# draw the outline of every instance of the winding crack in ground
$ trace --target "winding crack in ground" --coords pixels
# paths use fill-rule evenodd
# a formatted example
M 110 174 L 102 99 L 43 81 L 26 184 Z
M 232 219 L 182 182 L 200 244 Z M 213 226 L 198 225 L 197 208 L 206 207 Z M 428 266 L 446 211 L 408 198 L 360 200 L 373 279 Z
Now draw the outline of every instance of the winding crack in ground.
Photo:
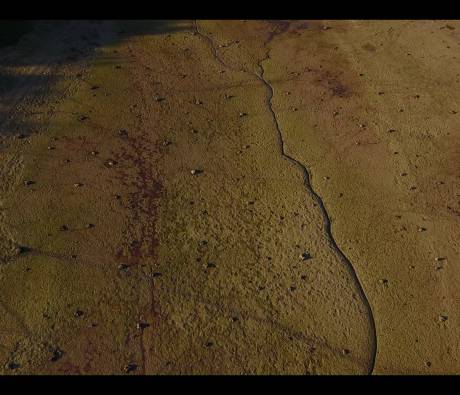
M 221 65 L 235 71 L 240 71 L 252 74 L 263 84 L 267 91 L 266 103 L 273 120 L 277 133 L 280 155 L 288 161 L 302 172 L 306 189 L 313 199 L 318 205 L 321 211 L 328 240 L 334 250 L 348 269 L 357 287 L 366 308 L 370 326 L 372 347 L 371 354 L 371 360 L 368 367 L 368 374 L 371 375 L 374 369 L 377 351 L 377 335 L 374 315 L 370 304 L 353 265 L 337 244 L 332 233 L 332 227 L 330 217 L 321 198 L 316 192 L 312 186 L 310 173 L 305 165 L 300 162 L 286 153 L 282 130 L 279 124 L 277 115 L 273 108 L 272 100 L 274 95 L 274 90 L 271 84 L 264 76 L 265 71 L 263 65 L 264 62 L 270 58 L 268 50 L 266 57 L 257 63 L 259 72 L 253 72 L 243 69 L 238 69 L 227 64 L 219 57 L 217 47 L 213 39 L 199 29 L 198 21 L 195 21 L 195 30 L 198 35 L 208 42 L 214 57 Z

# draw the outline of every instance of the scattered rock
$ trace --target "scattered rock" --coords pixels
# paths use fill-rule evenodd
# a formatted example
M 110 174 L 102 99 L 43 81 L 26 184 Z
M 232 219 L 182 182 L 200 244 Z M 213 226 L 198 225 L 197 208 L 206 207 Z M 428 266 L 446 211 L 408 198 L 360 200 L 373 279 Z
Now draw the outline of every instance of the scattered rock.
M 207 268 L 215 268 L 216 266 L 217 265 L 213 262 L 208 262 L 207 264 Z
M 88 229 L 93 228 L 96 226 L 94 224 L 90 223 L 89 223 L 84 226 Z
M 65 231 L 69 230 L 68 226 L 64 224 L 65 225 L 63 225 L 58 229 L 61 231 Z
M 105 165 L 108 167 L 112 167 L 116 165 L 117 163 L 117 162 L 113 160 L 109 160 L 107 161 L 106 161 Z
M 312 257 L 309 252 L 304 252 L 299 256 L 300 260 L 305 261 L 311 259 L 312 259 Z
M 248 114 L 244 112 L 239 112 L 239 116 L 240 118 L 243 117 L 247 116 Z
M 197 169 L 192 169 L 191 172 L 192 175 L 197 175 L 203 173 L 203 170 Z
M 20 368 L 21 365 L 18 363 L 14 362 L 10 362 L 6 364 L 6 368 L 12 370 L 14 370 Z
M 90 155 L 91 154 L 92 156 L 96 156 L 100 153 L 97 151 L 91 151 Z
M 446 322 L 448 320 L 448 316 L 444 315 L 440 315 L 439 317 L 439 321 L 444 322 Z
M 387 285 L 388 284 L 388 280 L 386 279 L 381 279 L 380 278 L 379 283 L 383 285 Z
M 74 186 L 76 188 L 82 187 L 84 185 L 81 183 L 75 183 Z
M 150 326 L 150 324 L 144 322 L 140 322 L 138 323 L 137 323 L 136 327 L 137 329 L 142 331 L 143 330 Z
M 132 362 L 128 363 L 125 367 L 124 370 L 126 373 L 130 373 L 137 370 L 138 365 Z
M 118 265 L 118 270 L 123 271 L 125 272 L 129 270 L 129 265 L 124 263 Z
M 31 251 L 32 249 L 28 247 L 24 246 L 17 246 L 16 249 L 17 253 L 20 254 L 25 254 Z
M 168 146 L 172 144 L 172 142 L 170 140 L 166 139 L 164 141 L 163 139 L 162 145 L 164 146 Z
M 27 186 L 34 185 L 35 183 L 35 181 L 30 180 L 26 180 L 25 182 L 24 180 L 24 185 Z
M 213 346 L 215 344 L 211 341 L 207 341 L 205 344 L 206 348 L 207 346 L 208 348 Z
M 83 115 L 79 117 L 78 120 L 81 121 L 81 122 L 86 120 L 90 118 L 89 117 L 85 115 Z
M 127 136 L 128 134 L 127 130 L 125 129 L 120 129 L 118 132 L 119 135 L 122 136 Z
M 74 313 L 74 316 L 78 318 L 83 316 L 84 314 L 84 312 L 80 310 L 76 310 Z
M 52 351 L 52 356 L 50 360 L 53 362 L 55 362 L 62 358 L 64 352 L 58 348 L 57 348 Z

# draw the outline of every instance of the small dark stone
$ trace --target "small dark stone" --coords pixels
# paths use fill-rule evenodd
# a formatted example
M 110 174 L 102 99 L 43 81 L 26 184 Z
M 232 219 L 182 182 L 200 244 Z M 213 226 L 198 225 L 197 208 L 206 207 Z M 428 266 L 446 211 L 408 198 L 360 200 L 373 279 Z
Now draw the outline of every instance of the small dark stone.
M 24 185 L 28 186 L 36 184 L 35 183 L 35 181 L 30 180 L 26 180 L 25 182 L 24 180 Z
M 208 268 L 215 268 L 216 267 L 215 263 L 211 262 L 208 262 L 207 267 Z
M 67 231 L 69 229 L 67 225 L 63 225 L 60 227 L 60 231 Z
M 88 229 L 96 227 L 95 226 L 95 225 L 91 223 L 87 223 L 89 224 L 86 224 L 86 228 Z
M 154 272 L 152 275 L 153 278 L 162 276 L 162 273 L 158 272 Z
M 118 269 L 122 271 L 127 271 L 129 269 L 129 265 L 127 264 L 121 263 L 123 264 L 119 264 L 118 267 Z
M 137 370 L 138 365 L 134 363 L 131 362 L 129 363 L 125 366 L 124 370 L 126 373 L 130 373 L 136 370 Z
M 9 362 L 6 366 L 8 369 L 13 370 L 18 369 L 21 365 L 19 363 L 13 362 Z
M 118 132 L 119 135 L 122 136 L 127 136 L 128 133 L 126 129 L 120 129 Z
M 212 347 L 214 343 L 211 341 L 209 341 L 205 343 L 205 346 L 208 347 Z
M 148 327 L 150 326 L 150 324 L 143 322 L 139 322 L 138 324 L 137 322 L 136 328 L 139 330 L 143 330 Z
M 74 314 L 74 316 L 78 318 L 83 316 L 84 314 L 84 312 L 80 310 L 76 310 Z
M 57 348 L 55 349 L 54 349 L 52 354 L 51 361 L 54 362 L 55 362 L 62 358 L 63 354 L 64 354 L 63 351 L 58 348 Z
M 303 252 L 300 256 L 300 258 L 303 262 L 304 261 L 308 260 L 312 258 L 311 254 L 308 252 Z
M 31 250 L 31 248 L 24 246 L 18 246 L 17 248 L 17 252 L 20 254 L 24 254 L 30 252 Z
M 89 117 L 84 115 L 81 116 L 77 119 L 80 121 L 84 121 L 88 119 L 89 119 Z

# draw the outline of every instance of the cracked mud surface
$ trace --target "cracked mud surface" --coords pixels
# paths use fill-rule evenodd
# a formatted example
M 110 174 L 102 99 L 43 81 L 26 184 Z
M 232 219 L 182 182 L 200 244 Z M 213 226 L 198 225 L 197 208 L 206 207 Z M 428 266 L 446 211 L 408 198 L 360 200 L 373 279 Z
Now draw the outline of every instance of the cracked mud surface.
M 63 26 L 42 23 L 15 48 L 3 48 L 0 139 L 0 369 L 2 374 L 48 373 L 55 374 L 343 374 L 458 373 L 458 275 L 459 204 L 457 85 L 458 23 L 441 21 L 106 21 L 69 23 Z M 65 38 L 58 48 L 50 46 L 46 38 L 59 33 Z M 38 48 L 24 56 L 21 47 Z

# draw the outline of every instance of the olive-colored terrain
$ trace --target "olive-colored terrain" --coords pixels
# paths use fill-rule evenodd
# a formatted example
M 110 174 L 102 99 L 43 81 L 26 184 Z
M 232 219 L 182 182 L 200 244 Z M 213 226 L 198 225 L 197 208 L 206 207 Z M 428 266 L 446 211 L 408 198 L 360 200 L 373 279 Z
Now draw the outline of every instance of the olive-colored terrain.
M 459 243 L 460 187 L 460 21 L 233 21 L 88 21 L 39 22 L 15 44 L 0 48 L 0 374 L 460 374 L 459 311 L 455 303 L 460 295 Z

